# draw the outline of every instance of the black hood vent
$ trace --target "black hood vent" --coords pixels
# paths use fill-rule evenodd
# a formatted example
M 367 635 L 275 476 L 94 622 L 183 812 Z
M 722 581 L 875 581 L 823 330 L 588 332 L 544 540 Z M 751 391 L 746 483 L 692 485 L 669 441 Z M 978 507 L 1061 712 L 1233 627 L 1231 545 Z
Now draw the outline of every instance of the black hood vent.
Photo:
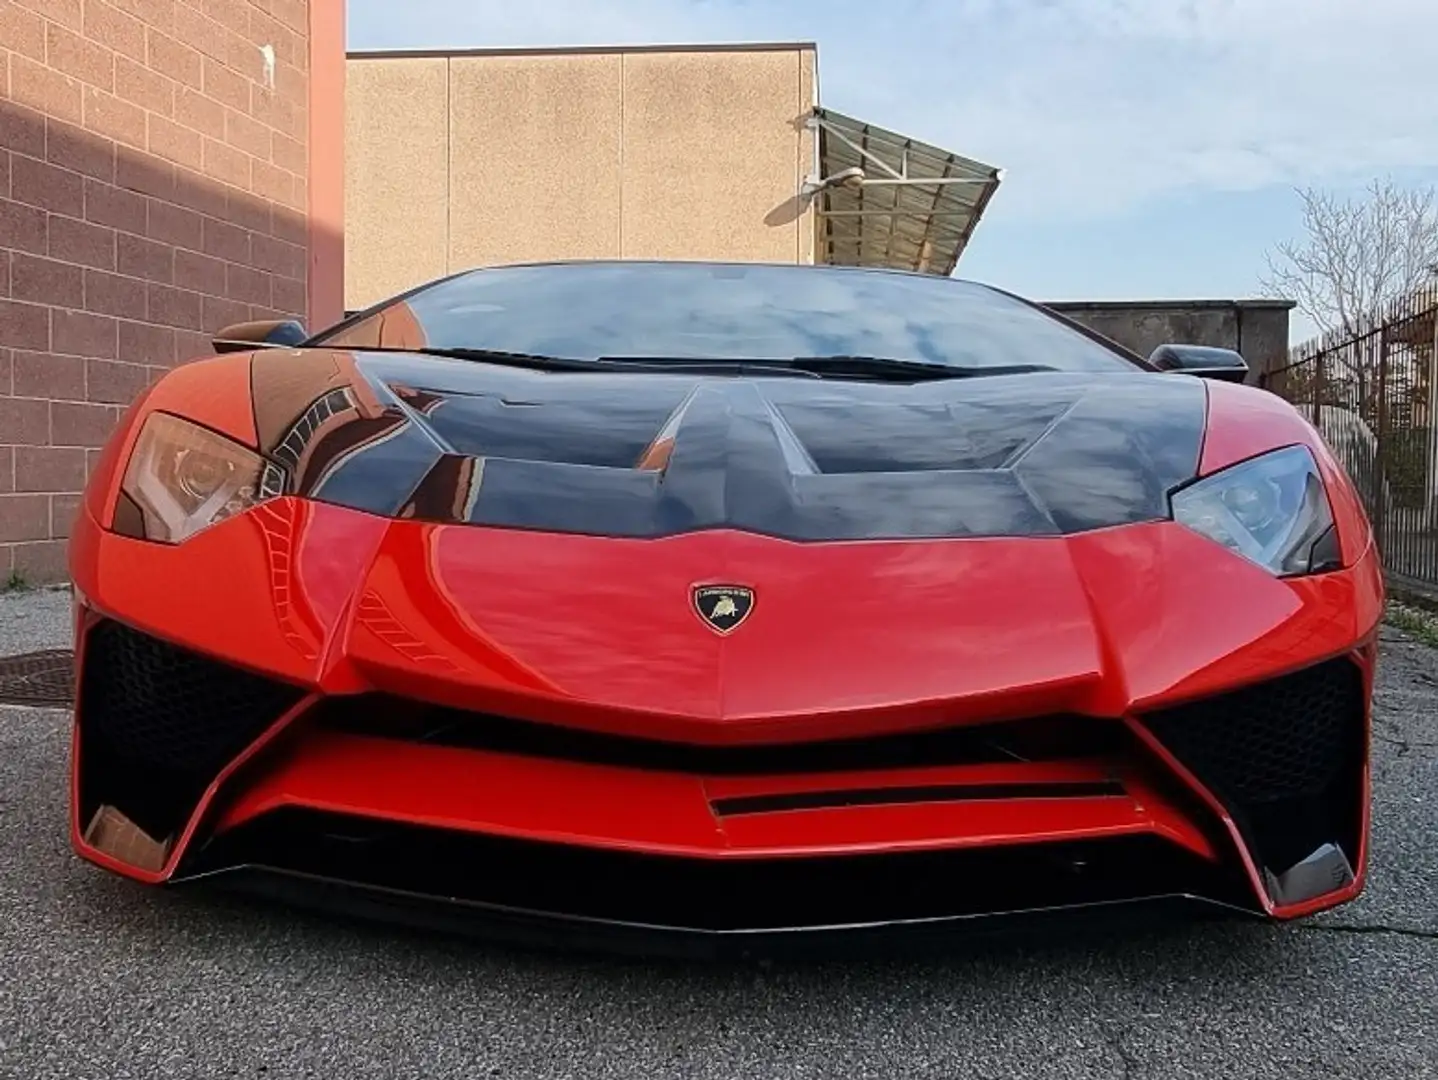
M 1206 408 L 1205 387 L 1194 378 L 1138 372 L 1105 376 L 1037 373 L 904 383 L 652 373 L 554 373 L 408 355 L 358 354 L 357 369 L 378 402 L 353 439 L 336 430 L 326 434 L 342 451 L 314 455 L 324 474 L 301 477 L 299 490 L 317 499 L 412 519 L 644 539 L 715 527 L 737 529 L 800 541 L 1058 535 L 1167 517 L 1167 492 L 1196 475 Z

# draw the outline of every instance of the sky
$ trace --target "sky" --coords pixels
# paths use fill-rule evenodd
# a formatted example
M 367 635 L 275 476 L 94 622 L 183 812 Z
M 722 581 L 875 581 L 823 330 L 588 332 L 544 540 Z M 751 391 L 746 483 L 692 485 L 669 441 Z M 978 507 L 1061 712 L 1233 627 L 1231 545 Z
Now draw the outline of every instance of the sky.
M 1434 0 L 830 0 L 349 0 L 349 48 L 360 49 L 816 41 L 822 104 L 1005 170 L 1005 177 L 956 273 L 1042 300 L 1258 297 L 1265 252 L 1279 241 L 1302 236 L 1296 186 L 1355 191 L 1378 175 L 1422 185 L 1438 182 L 1438 65 L 1432 61 L 1438 23 Z M 1312 325 L 1295 313 L 1293 338 L 1305 337 Z

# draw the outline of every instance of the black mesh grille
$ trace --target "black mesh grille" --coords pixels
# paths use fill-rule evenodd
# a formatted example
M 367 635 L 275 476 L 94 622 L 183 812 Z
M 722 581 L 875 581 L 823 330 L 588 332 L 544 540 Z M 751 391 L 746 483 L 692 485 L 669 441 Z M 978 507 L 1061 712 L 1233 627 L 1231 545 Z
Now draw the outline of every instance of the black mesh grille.
M 254 675 L 159 640 L 108 620 L 92 627 L 86 639 L 79 705 L 83 757 L 82 798 L 86 815 L 103 802 L 114 805 L 152 835 L 163 837 L 181 825 L 218 772 L 304 695 L 301 689 Z
M 1227 694 L 1149 714 L 1143 720 L 1155 737 L 1227 806 L 1263 864 L 1280 873 L 1325 842 L 1337 842 L 1351 858 L 1355 857 L 1357 808 L 1365 750 L 1363 682 L 1358 666 L 1341 658 Z

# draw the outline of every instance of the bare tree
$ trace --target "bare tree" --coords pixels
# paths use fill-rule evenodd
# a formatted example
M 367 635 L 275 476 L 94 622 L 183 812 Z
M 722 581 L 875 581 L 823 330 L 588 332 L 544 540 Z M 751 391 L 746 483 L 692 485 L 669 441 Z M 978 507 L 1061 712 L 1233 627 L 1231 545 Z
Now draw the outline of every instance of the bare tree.
M 1404 188 L 1385 178 L 1371 182 L 1362 197 L 1348 198 L 1310 188 L 1299 189 L 1306 235 L 1302 241 L 1281 243 L 1267 254 L 1268 273 L 1260 279 L 1263 287 L 1274 294 L 1288 297 L 1324 331 L 1340 330 L 1356 335 L 1361 321 L 1372 316 L 1387 303 L 1432 282 L 1438 262 L 1438 193 L 1432 188 Z
M 1389 305 L 1438 285 L 1438 192 L 1433 188 L 1406 188 L 1386 179 L 1372 181 L 1361 196 L 1348 198 L 1310 188 L 1298 190 L 1306 233 L 1300 241 L 1282 243 L 1268 252 L 1263 287 L 1291 299 L 1326 335 L 1304 351 L 1312 363 L 1297 366 L 1290 374 L 1304 383 L 1298 391 L 1312 398 L 1316 420 L 1329 442 L 1344 424 L 1373 431 L 1371 451 L 1345 442 L 1346 465 L 1359 481 L 1371 514 L 1383 522 L 1390 507 L 1390 484 L 1407 498 L 1420 493 L 1428 527 L 1438 526 L 1438 426 L 1426 418 L 1435 382 L 1432 350 L 1393 332 L 1403 313 Z

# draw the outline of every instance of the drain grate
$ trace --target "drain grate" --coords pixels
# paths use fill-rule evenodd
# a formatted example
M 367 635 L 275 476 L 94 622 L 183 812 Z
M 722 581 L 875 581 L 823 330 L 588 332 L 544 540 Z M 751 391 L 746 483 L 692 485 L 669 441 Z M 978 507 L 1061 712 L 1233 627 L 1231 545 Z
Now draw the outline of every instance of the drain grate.
M 73 651 L 60 649 L 42 651 L 0 658 L 0 704 L 40 706 L 70 706 L 74 696 Z

